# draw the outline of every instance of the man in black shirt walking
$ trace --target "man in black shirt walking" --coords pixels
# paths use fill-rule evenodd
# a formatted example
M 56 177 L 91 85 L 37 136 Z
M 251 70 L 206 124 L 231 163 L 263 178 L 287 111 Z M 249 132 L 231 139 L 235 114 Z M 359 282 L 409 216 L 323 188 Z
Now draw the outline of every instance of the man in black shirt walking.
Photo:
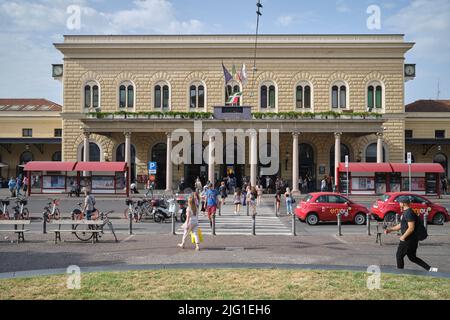
M 399 201 L 400 207 L 403 212 L 400 224 L 397 225 L 391 228 L 386 228 L 385 233 L 387 234 L 393 231 L 401 231 L 400 241 L 396 255 L 398 269 L 404 269 L 404 257 L 407 256 L 410 261 L 417 264 L 426 270 L 432 272 L 437 272 L 439 269 L 430 267 L 426 262 L 416 256 L 419 241 L 416 232 L 416 224 L 421 223 L 420 219 L 413 211 L 410 207 L 410 199 L 406 196 Z

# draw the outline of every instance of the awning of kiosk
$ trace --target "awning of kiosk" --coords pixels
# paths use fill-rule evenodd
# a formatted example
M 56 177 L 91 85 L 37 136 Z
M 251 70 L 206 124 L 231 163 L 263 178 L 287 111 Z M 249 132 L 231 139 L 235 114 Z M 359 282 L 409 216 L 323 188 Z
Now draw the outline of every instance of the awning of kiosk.
M 438 163 L 415 163 L 411 164 L 411 172 L 414 173 L 445 173 L 445 171 L 442 166 Z M 391 163 L 392 168 L 394 173 L 395 172 L 401 173 L 405 173 L 409 172 L 409 166 L 408 164 L 396 163 Z
M 75 167 L 74 171 L 81 171 L 102 172 L 123 172 L 126 170 L 126 166 L 127 166 L 126 162 L 78 162 Z
M 392 172 L 392 169 L 389 163 L 349 163 L 349 169 L 348 167 L 349 172 L 366 172 L 370 173 L 381 172 L 379 173 L 388 172 Z M 342 172 L 346 172 L 345 163 L 340 163 L 339 167 L 339 171 Z
M 64 172 L 74 171 L 75 165 L 78 163 L 74 162 L 49 162 L 33 161 L 27 163 L 24 168 L 25 171 L 66 171 Z

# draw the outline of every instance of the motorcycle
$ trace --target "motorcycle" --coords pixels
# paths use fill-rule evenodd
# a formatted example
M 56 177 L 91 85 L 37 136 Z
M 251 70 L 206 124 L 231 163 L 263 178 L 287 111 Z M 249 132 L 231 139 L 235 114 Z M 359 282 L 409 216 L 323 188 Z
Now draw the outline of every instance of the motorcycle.
M 164 197 L 163 199 L 152 199 L 151 201 L 153 218 L 155 222 L 159 223 L 172 218 L 172 214 L 175 213 L 176 208 L 176 205 L 173 199 L 166 201 Z M 177 220 L 177 218 L 175 215 L 175 219 Z

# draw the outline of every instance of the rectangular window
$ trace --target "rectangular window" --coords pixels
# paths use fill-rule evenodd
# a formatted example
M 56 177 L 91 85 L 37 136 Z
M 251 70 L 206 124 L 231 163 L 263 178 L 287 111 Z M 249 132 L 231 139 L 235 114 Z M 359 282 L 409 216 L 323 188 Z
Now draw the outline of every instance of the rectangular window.
M 154 103 L 154 107 L 157 108 L 161 108 L 161 88 L 160 86 L 156 86 L 155 89 L 155 95 L 154 99 L 155 99 Z
M 198 91 L 198 107 L 200 108 L 204 108 L 205 106 L 205 90 L 203 86 L 199 86 Z
M 32 129 L 22 129 L 22 131 L 23 133 L 22 132 L 23 137 L 32 137 Z
M 267 108 L 267 86 L 262 86 L 261 89 L 261 108 Z
M 195 86 L 191 86 L 190 89 L 190 108 L 196 108 L 197 104 L 196 101 L 197 95 L 197 91 Z
M 377 86 L 376 89 L 376 97 L 375 101 L 376 103 L 376 107 L 377 109 L 381 109 L 382 107 L 382 88 L 381 86 Z
M 435 138 L 438 139 L 445 139 L 445 130 L 435 130 Z
M 310 86 L 306 86 L 304 90 L 304 101 L 305 99 L 304 106 L 306 108 L 311 108 L 311 90 Z
M 335 85 L 332 89 L 332 108 L 338 108 L 338 87 L 336 86 Z
M 134 108 L 134 90 L 133 86 L 129 85 L 131 86 L 128 86 L 128 100 L 127 107 L 130 108 Z
M 413 138 L 413 130 L 405 130 L 405 138 Z
M 296 92 L 296 108 L 302 108 L 303 106 L 303 88 L 300 86 L 298 86 Z
M 276 91 L 274 86 L 270 86 L 269 91 L 269 104 L 270 108 L 275 108 L 276 106 Z
M 345 108 L 347 107 L 346 102 L 347 101 L 346 94 L 346 88 L 345 86 L 341 86 L 340 93 L 340 108 Z
M 91 107 L 91 87 L 89 86 L 85 86 L 85 94 L 84 92 L 85 98 L 85 108 L 88 109 Z
M 98 86 L 94 86 L 93 89 L 93 106 L 94 108 L 98 108 L 99 106 L 99 90 Z
M 54 129 L 54 137 L 62 137 L 62 129 Z
M 367 97 L 368 101 L 368 108 L 371 109 L 374 107 L 374 90 L 373 86 L 370 86 L 368 89 L 368 93 Z
M 168 109 L 169 107 L 169 88 L 168 86 L 164 86 L 163 89 L 163 107 L 164 109 Z
M 119 92 L 119 104 L 120 108 L 125 108 L 126 104 L 126 88 L 125 86 L 121 86 Z

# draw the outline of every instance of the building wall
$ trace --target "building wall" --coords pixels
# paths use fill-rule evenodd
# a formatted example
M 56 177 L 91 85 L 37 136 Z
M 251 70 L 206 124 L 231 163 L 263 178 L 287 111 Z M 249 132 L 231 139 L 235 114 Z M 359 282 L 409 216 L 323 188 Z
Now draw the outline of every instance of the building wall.
M 57 115 L 51 118 L 47 117 L 33 117 L 32 113 L 26 113 L 24 112 L 21 117 L 12 117 L 0 116 L 0 138 L 22 138 L 22 129 L 33 129 L 33 138 L 54 138 L 54 129 L 62 129 L 62 122 L 61 118 Z

